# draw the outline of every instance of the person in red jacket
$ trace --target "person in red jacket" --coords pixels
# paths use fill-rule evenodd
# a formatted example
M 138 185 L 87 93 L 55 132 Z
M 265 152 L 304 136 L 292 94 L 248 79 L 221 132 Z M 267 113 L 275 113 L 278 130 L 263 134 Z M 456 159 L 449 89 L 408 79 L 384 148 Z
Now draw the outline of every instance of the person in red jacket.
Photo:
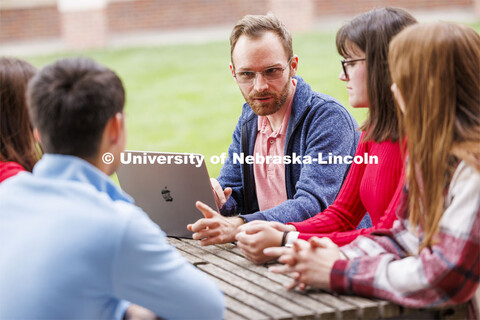
M 26 103 L 26 91 L 28 82 L 36 72 L 36 68 L 24 61 L 13 58 L 0 57 L 0 167 L 0 183 L 6 179 L 11 177 L 22 171 L 32 171 L 34 165 L 41 156 L 40 150 L 37 148 L 29 118 Z
M 356 17 L 337 32 L 336 43 L 339 54 L 345 58 L 341 61 L 342 69 L 339 78 L 346 83 L 350 106 L 357 108 L 368 108 L 369 112 L 366 121 L 361 127 L 362 135 L 355 156 L 376 156 L 379 163 L 352 163 L 349 173 L 334 203 L 322 212 L 302 222 L 284 224 L 273 222 L 255 221 L 242 226 L 237 236 L 238 245 L 249 259 L 256 263 L 263 263 L 273 258 L 263 255 L 263 249 L 269 247 L 289 245 L 299 238 L 308 239 L 313 236 L 328 237 L 338 245 L 348 244 L 358 236 L 379 229 L 391 227 L 396 218 L 396 210 L 398 206 L 403 184 L 403 159 L 400 149 L 398 124 L 393 96 L 390 89 L 391 83 L 388 65 L 388 47 L 390 40 L 404 28 L 417 22 L 415 18 L 403 9 L 387 7 L 374 9 Z M 368 211 L 372 221 L 372 228 L 354 230 Z

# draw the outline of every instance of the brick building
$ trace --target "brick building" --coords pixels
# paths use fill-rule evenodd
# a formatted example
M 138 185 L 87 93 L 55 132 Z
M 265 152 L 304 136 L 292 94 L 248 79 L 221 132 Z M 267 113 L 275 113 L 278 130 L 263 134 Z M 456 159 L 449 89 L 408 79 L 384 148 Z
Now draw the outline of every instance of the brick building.
M 66 48 L 100 47 L 108 44 L 109 38 L 113 35 L 152 31 L 160 32 L 194 28 L 198 29 L 223 25 L 232 25 L 245 14 L 263 14 L 271 10 L 284 21 L 291 30 L 308 30 L 313 28 L 317 20 L 334 15 L 356 14 L 378 6 L 392 5 L 414 10 L 461 8 L 475 10 L 480 14 L 480 0 L 0 0 L 0 44 L 45 39 L 61 39 Z

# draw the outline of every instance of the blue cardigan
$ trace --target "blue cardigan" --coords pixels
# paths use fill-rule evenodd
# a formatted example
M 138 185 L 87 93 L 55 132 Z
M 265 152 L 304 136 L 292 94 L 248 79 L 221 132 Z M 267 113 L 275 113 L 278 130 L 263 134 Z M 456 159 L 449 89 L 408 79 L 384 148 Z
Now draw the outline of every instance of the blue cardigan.
M 302 221 L 326 209 L 334 200 L 348 171 L 349 165 L 328 165 L 315 163 L 309 164 L 285 164 L 286 189 L 288 200 L 280 205 L 260 212 L 256 195 L 254 173 L 252 164 L 246 164 L 234 163 L 233 154 L 252 155 L 257 135 L 257 117 L 246 102 L 233 134 L 233 140 L 228 151 L 228 156 L 218 178 L 219 182 L 223 188 L 230 187 L 234 190 L 232 195 L 221 210 L 222 214 L 228 216 L 239 214 L 248 221 L 257 220 L 279 221 L 283 223 L 290 222 Z M 331 153 L 335 155 L 354 155 L 361 132 L 356 130 L 357 123 L 347 110 L 335 99 L 327 95 L 315 92 L 311 88 L 301 77 L 295 76 L 297 83 L 287 130 L 285 146 L 285 155 L 308 156 L 316 159 L 321 152 L 324 159 Z

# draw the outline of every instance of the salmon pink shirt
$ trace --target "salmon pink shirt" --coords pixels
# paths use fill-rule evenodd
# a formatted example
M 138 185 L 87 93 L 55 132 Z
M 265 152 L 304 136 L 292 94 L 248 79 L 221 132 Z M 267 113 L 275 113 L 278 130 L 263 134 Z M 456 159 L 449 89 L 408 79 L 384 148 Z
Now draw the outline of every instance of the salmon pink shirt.
M 282 158 L 284 157 L 286 134 L 291 111 L 294 94 L 292 94 L 281 125 L 277 130 L 273 131 L 267 116 L 258 116 L 258 131 L 253 153 L 256 157 L 253 167 L 254 169 L 255 185 L 260 212 L 274 207 L 288 200 L 286 189 L 285 174 L 285 167 L 282 159 L 281 164 L 273 163 L 273 158 L 270 159 L 269 163 L 260 163 L 257 158 L 265 159 L 269 156 L 274 157 L 278 156 Z M 296 82 L 292 79 L 295 91 Z

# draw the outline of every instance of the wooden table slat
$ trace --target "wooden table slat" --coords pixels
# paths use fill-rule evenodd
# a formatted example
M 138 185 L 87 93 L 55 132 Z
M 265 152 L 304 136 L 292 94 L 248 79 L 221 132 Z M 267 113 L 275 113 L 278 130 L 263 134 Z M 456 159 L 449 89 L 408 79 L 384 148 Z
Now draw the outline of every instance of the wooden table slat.
M 224 313 L 224 319 L 235 320 L 245 320 L 249 318 L 242 317 L 241 315 L 240 315 L 231 311 L 228 309 L 226 309 Z
M 309 292 L 309 297 L 317 300 L 337 310 L 338 316 L 344 319 L 353 319 L 357 318 L 358 314 L 357 310 L 357 306 L 346 302 L 336 297 L 331 294 L 322 292 Z
M 226 302 L 228 314 L 226 312 L 224 315 L 224 319 L 233 320 L 235 318 L 230 318 L 229 315 L 231 313 L 244 315 L 245 319 L 254 319 L 258 320 L 265 319 L 270 319 L 268 316 L 252 308 L 237 300 L 233 297 L 227 296 L 229 295 L 224 294 L 225 304 Z
M 343 296 L 343 295 L 338 298 L 344 301 L 357 306 L 358 308 L 358 318 L 363 319 L 375 319 L 380 317 L 379 306 L 378 302 L 365 298 L 354 296 Z
M 211 266 L 207 264 L 203 265 L 199 265 L 198 268 L 211 276 L 225 295 L 232 297 L 253 309 L 265 314 L 265 316 L 274 315 L 272 318 L 283 319 L 288 319 L 293 317 L 293 314 L 277 307 L 264 300 L 257 297 L 231 284 L 216 276 L 216 270 L 209 270 L 208 266 Z M 253 319 L 249 313 L 248 317 Z
M 304 294 L 298 292 L 285 290 L 284 286 L 275 281 L 265 277 L 265 273 L 268 273 L 267 269 L 263 268 L 264 273 L 260 275 L 245 268 L 237 265 L 216 255 L 209 253 L 214 250 L 208 248 L 210 247 L 201 247 L 202 251 L 207 251 L 208 253 L 201 256 L 211 263 L 220 267 L 244 279 L 259 285 L 275 294 L 283 297 L 295 303 L 316 313 L 330 313 L 334 311 L 331 307 L 318 300 L 313 299 Z M 292 280 L 288 278 L 290 282 Z
M 208 246 L 210 247 L 205 247 L 208 251 L 218 256 L 245 268 L 262 275 L 266 277 L 283 285 L 286 282 L 291 281 L 291 278 L 285 275 L 272 273 L 271 272 L 265 273 L 265 267 L 261 265 L 256 265 L 246 258 L 237 254 L 231 252 L 224 249 L 220 246 Z M 227 250 L 232 250 L 229 248 L 235 248 L 236 246 L 230 243 Z M 199 244 L 190 242 L 187 243 L 190 243 L 193 245 L 199 246 Z
M 263 300 L 267 296 L 269 301 L 264 301 L 269 303 L 286 312 L 299 317 L 303 317 L 312 314 L 312 310 L 307 310 L 296 303 L 282 297 L 264 288 L 242 278 L 231 274 L 227 271 L 211 264 L 199 266 L 203 270 L 210 270 L 209 273 L 221 279 L 229 279 L 228 282 L 232 285 L 237 287 L 250 294 L 256 296 L 259 300 Z M 335 310 L 329 309 L 333 312 Z
M 387 301 L 353 296 L 338 295 L 322 290 L 311 290 L 304 292 L 297 290 L 287 291 L 282 284 L 292 281 L 291 277 L 281 274 L 270 273 L 265 266 L 255 265 L 246 258 L 238 247 L 233 243 L 204 247 L 197 240 L 169 238 L 169 243 L 176 247 L 183 256 L 200 270 L 208 274 L 224 293 L 226 308 L 224 320 L 238 320 L 251 319 L 255 320 L 276 319 L 354 319 L 391 318 L 411 319 L 420 317 L 424 319 L 443 318 L 441 319 L 463 318 L 467 317 L 467 304 L 435 309 L 416 309 L 404 308 Z

